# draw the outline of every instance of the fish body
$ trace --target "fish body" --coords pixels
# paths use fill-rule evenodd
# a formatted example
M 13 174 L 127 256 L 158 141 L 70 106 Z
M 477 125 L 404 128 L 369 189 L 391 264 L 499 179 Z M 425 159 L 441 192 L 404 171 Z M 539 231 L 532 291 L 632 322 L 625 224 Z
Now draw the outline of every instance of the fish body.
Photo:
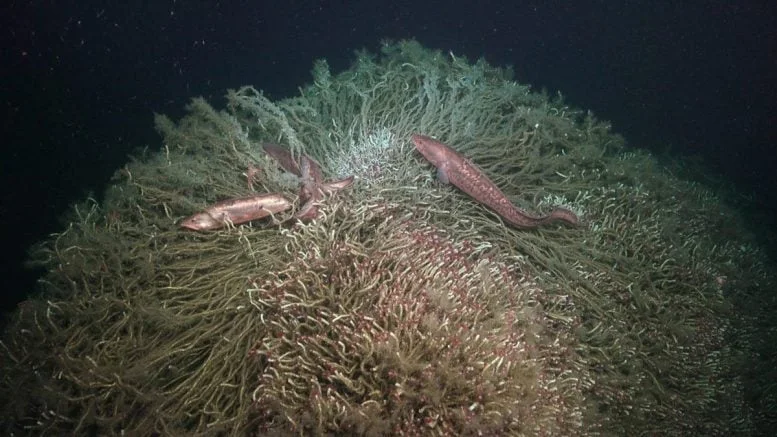
M 353 184 L 354 180 L 354 176 L 352 174 L 351 176 L 341 179 L 333 181 L 323 183 L 322 188 L 325 193 L 333 193 L 346 188 Z
M 438 178 L 444 183 L 450 183 L 469 195 L 475 200 L 491 209 L 512 225 L 521 228 L 534 228 L 549 222 L 560 221 L 573 225 L 578 224 L 578 217 L 570 210 L 563 208 L 556 208 L 549 214 L 545 216 L 536 216 L 515 206 L 489 178 L 465 157 L 446 145 L 428 136 L 413 134 L 412 140 L 417 150 L 431 163 L 437 168 Z
M 276 194 L 264 194 L 245 197 L 228 199 L 209 206 L 205 211 L 192 215 L 183 221 L 180 226 L 187 229 L 196 230 L 212 230 L 221 228 L 229 224 L 238 225 L 262 218 L 291 208 L 291 202 L 283 196 Z
M 300 160 L 300 165 L 302 184 L 300 191 L 300 198 L 303 204 L 302 208 L 294 215 L 301 220 L 309 220 L 318 217 L 318 204 L 323 199 L 326 194 L 331 194 L 348 187 L 355 181 L 353 176 L 330 182 L 324 182 L 320 167 L 311 159 L 304 154 Z
M 302 184 L 299 195 L 302 205 L 301 209 L 295 215 L 298 219 L 307 220 L 312 219 L 318 216 L 318 204 L 323 198 L 325 194 L 331 194 L 348 187 L 355 181 L 353 176 L 333 181 L 325 182 L 323 178 L 323 172 L 320 165 L 312 158 L 304 154 L 299 157 L 299 161 L 295 160 L 289 150 L 281 146 L 270 143 L 265 143 L 261 145 L 265 152 L 277 161 L 284 170 L 297 176 L 301 179 Z
M 270 156 L 278 162 L 283 169 L 297 176 L 301 176 L 301 171 L 299 166 L 288 149 L 278 145 L 270 143 L 263 143 L 262 146 L 263 150 Z
M 263 143 L 262 146 L 264 151 L 278 162 L 283 169 L 301 178 L 308 178 L 319 183 L 323 180 L 323 172 L 319 163 L 312 158 L 304 154 L 300 156 L 299 163 L 295 160 L 289 150 L 281 146 L 270 143 Z
M 279 194 L 263 194 L 246 197 L 235 198 L 222 201 L 212 205 L 203 211 L 187 218 L 181 222 L 180 226 L 184 228 L 198 231 L 219 229 L 229 224 L 238 225 L 262 218 L 291 208 L 292 204 L 290 200 Z M 284 170 L 300 177 L 302 184 L 300 195 L 303 205 L 296 217 L 304 220 L 316 218 L 318 214 L 318 205 L 325 195 L 349 187 L 353 182 L 353 176 L 338 180 L 327 182 L 323 181 L 323 173 L 319 164 L 314 160 L 306 155 L 301 155 L 299 161 L 295 160 L 290 151 L 278 145 L 270 143 L 265 143 L 261 146 L 267 154 L 277 161 Z M 252 188 L 253 179 L 259 170 L 252 166 L 247 173 L 249 188 Z

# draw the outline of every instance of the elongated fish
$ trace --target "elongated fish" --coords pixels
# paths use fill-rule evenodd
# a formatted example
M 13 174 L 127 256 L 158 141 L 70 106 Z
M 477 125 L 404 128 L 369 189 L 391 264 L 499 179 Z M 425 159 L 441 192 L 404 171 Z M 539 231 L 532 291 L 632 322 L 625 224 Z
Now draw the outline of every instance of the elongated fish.
M 430 137 L 414 133 L 412 140 L 417 150 L 430 162 L 437 168 L 438 178 L 444 183 L 450 183 L 464 192 L 480 203 L 495 211 L 508 223 L 519 228 L 535 228 L 543 224 L 555 221 L 560 221 L 576 226 L 579 218 L 570 210 L 558 207 L 546 216 L 538 216 L 516 207 L 492 181 L 466 158 L 448 146 Z
M 299 157 L 299 161 L 295 160 L 288 149 L 272 143 L 263 143 L 262 147 L 266 153 L 276 160 L 284 170 L 301 178 L 302 185 L 299 196 L 303 206 L 294 216 L 303 220 L 309 220 L 318 216 L 318 204 L 323 198 L 325 194 L 330 194 L 346 188 L 354 182 L 354 176 L 327 182 L 323 181 L 323 173 L 320 165 L 315 160 L 304 154 Z
M 300 164 L 294 160 L 289 150 L 281 146 L 270 143 L 262 143 L 263 150 L 277 161 L 283 169 L 303 179 L 303 183 L 307 181 L 320 185 L 323 190 L 327 192 L 335 192 L 348 187 L 352 184 L 355 177 L 351 176 L 341 179 L 327 182 L 323 180 L 323 172 L 319 163 L 307 155 L 300 155 Z
M 291 202 L 283 196 L 278 194 L 261 194 L 247 197 L 228 199 L 209 206 L 205 211 L 192 215 L 181 222 L 180 226 L 184 228 L 198 231 L 219 229 L 230 223 L 236 225 L 245 223 L 265 217 L 291 208 Z

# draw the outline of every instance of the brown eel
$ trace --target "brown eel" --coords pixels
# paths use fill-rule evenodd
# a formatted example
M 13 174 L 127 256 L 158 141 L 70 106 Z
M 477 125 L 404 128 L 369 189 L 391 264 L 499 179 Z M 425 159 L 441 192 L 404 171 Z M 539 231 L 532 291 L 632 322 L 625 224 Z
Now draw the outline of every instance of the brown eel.
M 283 169 L 301 178 L 302 186 L 300 192 L 300 198 L 302 202 L 302 207 L 295 215 L 298 219 L 307 220 L 312 219 L 318 216 L 318 203 L 323 199 L 325 194 L 333 193 L 348 187 L 353 183 L 355 177 L 351 176 L 338 180 L 327 182 L 323 181 L 323 173 L 320 166 L 315 160 L 304 154 L 300 156 L 299 163 L 295 160 L 289 150 L 278 145 L 270 143 L 263 143 L 262 147 L 266 153 L 276 160 Z
M 558 207 L 545 216 L 536 216 L 516 207 L 492 181 L 466 158 L 448 146 L 430 137 L 414 133 L 412 140 L 417 150 L 430 162 L 436 167 L 439 179 L 444 183 L 450 183 L 469 195 L 477 201 L 493 210 L 507 222 L 512 225 L 519 228 L 535 228 L 541 225 L 555 221 L 560 221 L 572 225 L 578 225 L 578 217 L 571 211 L 565 208 Z
M 301 155 L 300 160 L 302 168 L 298 164 L 293 158 L 290 151 L 278 145 L 270 143 L 263 143 L 262 146 L 266 153 L 275 159 L 281 166 L 285 170 L 301 178 L 304 183 L 314 183 L 327 193 L 339 191 L 351 185 L 354 180 L 353 176 L 333 181 L 325 182 L 323 179 L 323 173 L 319 164 L 313 159 L 306 155 Z
M 234 225 L 242 224 L 280 212 L 287 210 L 292 206 L 291 202 L 283 196 L 278 194 L 263 194 L 246 197 L 230 199 L 219 202 L 210 206 L 204 211 L 193 215 L 181 222 L 180 227 L 198 231 L 219 229 L 230 223 Z

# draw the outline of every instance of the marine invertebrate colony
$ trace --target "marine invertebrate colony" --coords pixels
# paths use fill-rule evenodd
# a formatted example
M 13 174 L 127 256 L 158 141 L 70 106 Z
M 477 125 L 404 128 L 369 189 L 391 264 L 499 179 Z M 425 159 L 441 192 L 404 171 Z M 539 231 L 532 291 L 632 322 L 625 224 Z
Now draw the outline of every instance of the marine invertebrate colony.
M 158 152 L 135 157 L 117 173 L 102 202 L 88 200 L 73 207 L 67 228 L 31 249 L 31 264 L 45 270 L 40 292 L 21 305 L 0 339 L 1 429 L 7 434 L 245 435 L 269 430 L 277 434 L 447 435 L 488 433 L 504 435 L 732 435 L 767 430 L 776 392 L 745 377 L 742 356 L 755 356 L 769 341 L 757 328 L 775 304 L 757 293 L 775 285 L 774 271 L 741 234 L 715 239 L 726 209 L 709 191 L 675 178 L 644 153 L 623 153 L 623 140 L 591 115 L 514 82 L 509 70 L 426 49 L 411 40 L 385 45 L 379 57 L 361 51 L 350 69 L 334 75 L 323 60 L 313 66 L 313 80 L 297 97 L 273 102 L 252 86 L 229 91 L 225 110 L 194 98 L 182 120 L 155 117 L 165 146 Z M 247 189 L 257 196 L 281 196 L 281 206 L 310 204 L 311 220 L 280 223 L 299 211 L 278 211 L 279 221 L 252 222 L 196 233 L 180 229 L 181 220 L 223 200 L 245 197 Z M 440 187 L 409 139 L 417 131 L 445 140 L 478 166 L 477 177 L 456 181 L 459 188 L 488 179 L 500 194 L 498 205 L 470 189 L 490 210 L 458 192 Z M 546 225 L 526 230 L 504 225 L 500 219 L 511 217 L 504 204 L 537 206 L 540 217 L 560 203 L 585 214 L 585 226 Z M 729 308 L 738 299 L 759 304 L 745 316 Z M 261 145 L 276 142 L 289 147 L 272 158 Z M 444 169 L 449 180 L 461 175 Z M 573 222 L 571 213 L 556 215 Z
M 250 352 L 262 364 L 261 376 L 254 392 L 263 433 L 271 429 L 309 433 L 354 432 L 361 434 L 413 435 L 432 431 L 436 434 L 568 434 L 578 429 L 580 418 L 580 384 L 568 380 L 556 366 L 565 360 L 559 355 L 561 338 L 545 331 L 547 320 L 536 308 L 540 288 L 502 263 L 477 255 L 477 249 L 467 242 L 455 243 L 446 234 L 396 206 L 384 205 L 354 211 L 354 219 L 340 211 L 331 211 L 326 223 L 300 228 L 288 250 L 297 250 L 298 259 L 265 279 L 257 279 L 249 291 L 252 304 L 263 316 L 264 335 Z M 349 236 L 330 233 L 345 219 Z M 304 241 L 309 250 L 295 244 Z

